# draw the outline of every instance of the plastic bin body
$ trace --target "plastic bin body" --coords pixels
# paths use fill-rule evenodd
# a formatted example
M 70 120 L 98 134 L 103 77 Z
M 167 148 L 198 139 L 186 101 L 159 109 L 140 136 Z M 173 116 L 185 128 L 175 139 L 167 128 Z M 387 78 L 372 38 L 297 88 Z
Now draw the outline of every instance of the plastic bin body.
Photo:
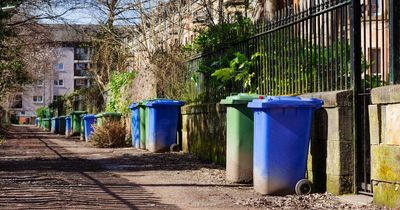
M 66 116 L 65 119 L 65 135 L 68 137 L 72 135 L 72 121 L 70 116 Z
M 59 117 L 55 117 L 51 119 L 52 124 L 51 128 L 51 132 L 56 134 L 58 133 L 59 123 Z
M 131 125 L 132 143 L 132 147 L 136 148 L 140 148 L 140 112 L 139 103 L 134 103 L 130 105 L 129 108 L 131 111 Z
M 80 135 L 81 129 L 81 119 L 82 115 L 86 114 L 88 112 L 82 111 L 74 111 L 70 113 L 71 119 L 72 131 L 72 135 Z
M 146 149 L 146 122 L 147 124 L 146 106 L 139 106 L 139 124 L 140 130 L 139 128 L 140 142 L 140 148 L 142 149 Z
M 51 118 L 50 120 L 51 126 L 51 132 L 54 133 L 55 123 L 55 118 Z
M 50 131 L 51 129 L 51 120 L 48 118 L 44 118 L 42 119 L 43 129 L 45 129 L 46 131 Z
M 180 111 L 180 107 L 183 106 L 184 102 L 180 101 L 165 99 L 156 99 L 158 100 L 153 100 L 146 103 L 147 111 L 148 114 L 147 119 L 148 123 L 146 126 L 147 133 L 146 134 L 147 140 L 146 145 L 146 149 L 152 152 L 162 152 L 169 151 L 172 144 L 176 144 L 177 136 L 178 123 Z
M 37 122 L 36 127 L 40 127 L 41 125 L 40 126 L 41 122 L 41 118 L 39 117 L 37 118 L 36 119 Z
M 60 135 L 65 135 L 66 123 L 66 117 L 64 116 L 60 116 L 59 119 L 59 123 L 57 133 Z
M 113 112 L 102 112 L 104 113 L 100 113 L 96 115 L 95 114 L 96 119 L 96 123 L 99 127 L 100 126 L 107 120 L 116 120 L 116 121 L 120 120 L 122 115 L 121 113 Z
M 253 111 L 247 107 L 247 104 L 253 100 L 258 98 L 259 95 L 241 93 L 241 94 L 230 96 L 223 100 L 221 100 L 221 104 L 227 105 L 227 132 L 226 139 L 227 143 L 226 154 L 226 179 L 232 182 L 250 182 L 253 178 Z
M 89 142 L 91 137 L 93 134 L 94 130 L 93 126 L 94 126 L 96 122 L 96 118 L 95 115 L 91 114 L 90 114 L 83 116 L 84 126 L 84 133 L 85 141 L 88 142 Z
M 84 119 L 83 120 L 84 116 L 86 116 L 86 114 L 85 114 L 83 115 L 81 115 L 80 124 L 80 140 L 85 140 L 85 134 Z
M 320 99 L 303 99 L 296 97 L 268 97 L 267 99 L 261 100 L 255 100 L 247 105 L 254 110 L 254 189 L 261 194 L 268 194 L 272 195 L 293 193 L 297 182 L 305 178 L 309 144 L 313 114 L 314 110 L 321 107 L 323 103 Z
M 35 126 L 38 127 L 38 118 L 35 118 L 35 122 L 34 120 L 35 123 Z

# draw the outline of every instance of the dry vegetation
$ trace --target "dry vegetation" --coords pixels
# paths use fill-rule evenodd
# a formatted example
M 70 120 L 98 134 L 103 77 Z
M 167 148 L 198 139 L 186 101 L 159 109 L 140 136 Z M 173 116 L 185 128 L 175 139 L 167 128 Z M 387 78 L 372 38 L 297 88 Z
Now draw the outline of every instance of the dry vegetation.
M 94 131 L 92 139 L 92 142 L 94 146 L 102 148 L 114 148 L 125 147 L 129 145 L 129 142 L 126 141 L 126 131 L 125 126 L 122 122 L 113 120 L 108 120 L 110 121 L 105 121 L 102 125 L 96 126 L 94 127 Z

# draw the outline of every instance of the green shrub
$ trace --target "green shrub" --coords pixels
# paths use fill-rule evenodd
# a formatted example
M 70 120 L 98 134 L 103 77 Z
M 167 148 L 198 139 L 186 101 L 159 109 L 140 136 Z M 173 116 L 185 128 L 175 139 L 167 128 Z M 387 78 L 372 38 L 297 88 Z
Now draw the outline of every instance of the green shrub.
M 107 121 L 104 121 L 102 125 L 98 126 L 94 126 L 94 132 L 92 138 L 92 142 L 94 146 L 102 148 L 114 148 L 125 147 L 129 145 L 129 144 L 126 140 L 126 130 L 124 124 L 119 121 L 111 120 Z

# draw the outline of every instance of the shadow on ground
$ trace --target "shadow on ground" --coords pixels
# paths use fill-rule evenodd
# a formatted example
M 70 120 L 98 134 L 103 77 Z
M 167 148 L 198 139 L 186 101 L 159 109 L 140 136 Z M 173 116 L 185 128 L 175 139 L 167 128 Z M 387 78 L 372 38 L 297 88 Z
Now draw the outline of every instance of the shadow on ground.
M 1 153 L 0 164 L 0 209 L 11 208 L 15 207 L 22 208 L 46 208 L 97 209 L 101 208 L 108 209 L 145 209 L 149 208 L 168 209 L 178 209 L 175 205 L 164 204 L 160 199 L 152 193 L 148 192 L 142 187 L 125 179 L 121 178 L 110 173 L 101 167 L 101 163 L 97 160 L 86 160 L 75 156 L 60 146 L 55 144 L 43 137 L 44 136 L 54 139 L 52 134 L 46 133 L 35 133 L 37 130 L 30 127 L 12 127 L 10 134 L 5 145 L 0 146 Z

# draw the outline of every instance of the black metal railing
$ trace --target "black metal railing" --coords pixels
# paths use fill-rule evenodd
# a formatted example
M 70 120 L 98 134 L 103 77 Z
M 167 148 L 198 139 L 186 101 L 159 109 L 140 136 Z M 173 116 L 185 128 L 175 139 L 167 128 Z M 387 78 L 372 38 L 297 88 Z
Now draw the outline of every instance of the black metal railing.
M 253 84 L 257 93 L 268 95 L 290 95 L 313 92 L 331 91 L 348 89 L 352 88 L 352 77 L 350 53 L 350 14 L 350 0 L 317 0 L 313 1 L 307 1 L 299 6 L 291 6 L 276 12 L 274 20 L 267 22 L 260 22 L 256 24 L 256 34 L 247 39 L 223 49 L 195 56 L 186 63 L 192 75 L 189 81 L 193 81 L 193 77 L 197 77 L 196 83 L 192 83 L 193 97 L 205 92 L 213 96 L 212 99 L 217 100 L 233 92 L 247 91 L 242 85 L 233 83 L 220 89 L 207 90 L 208 76 L 203 74 L 202 68 L 211 67 L 214 62 L 230 58 L 236 52 L 240 52 L 250 59 L 252 55 L 259 54 L 258 58 L 254 63 L 252 70 L 255 74 Z M 364 10 L 363 22 L 364 36 L 371 39 L 364 39 L 362 54 L 362 79 L 363 87 L 370 88 L 388 83 L 388 71 L 384 71 L 388 64 L 382 43 L 377 44 L 379 39 L 384 39 L 387 32 L 372 25 L 384 25 L 386 21 L 384 13 L 380 16 L 374 16 L 373 11 L 385 11 L 379 8 L 374 10 Z M 375 46 L 383 48 L 381 50 L 369 48 Z M 362 8 L 368 8 L 368 3 L 363 3 Z M 373 34 L 378 32 L 379 36 Z
M 393 53 L 400 52 L 399 43 L 390 52 L 389 41 L 389 27 L 392 31 L 391 42 L 397 43 L 398 36 L 394 37 L 397 26 L 389 25 L 388 2 L 394 5 L 394 0 L 308 0 L 299 5 L 293 5 L 275 13 L 275 17 L 270 21 L 258 22 L 255 26 L 256 33 L 246 40 L 227 46 L 223 49 L 203 53 L 193 57 L 186 62 L 189 71 L 188 82 L 192 99 L 210 102 L 217 102 L 224 97 L 233 93 L 251 91 L 265 95 L 295 95 L 305 93 L 353 89 L 354 93 L 354 128 L 356 146 L 355 150 L 356 154 L 356 178 L 355 191 L 368 194 L 373 191 L 370 179 L 370 148 L 368 116 L 368 106 L 370 102 L 370 89 L 399 81 L 398 72 L 394 67 L 400 65 Z M 214 84 L 210 71 L 229 66 L 229 61 L 237 51 L 249 59 L 254 55 L 259 55 L 252 62 L 251 72 L 254 76 L 251 82 L 253 87 L 249 88 L 236 81 L 232 81 L 220 87 Z M 391 9 L 392 23 L 398 23 L 393 18 L 397 16 L 395 9 Z M 387 70 L 392 62 L 391 71 Z M 216 63 L 219 68 L 214 68 Z

